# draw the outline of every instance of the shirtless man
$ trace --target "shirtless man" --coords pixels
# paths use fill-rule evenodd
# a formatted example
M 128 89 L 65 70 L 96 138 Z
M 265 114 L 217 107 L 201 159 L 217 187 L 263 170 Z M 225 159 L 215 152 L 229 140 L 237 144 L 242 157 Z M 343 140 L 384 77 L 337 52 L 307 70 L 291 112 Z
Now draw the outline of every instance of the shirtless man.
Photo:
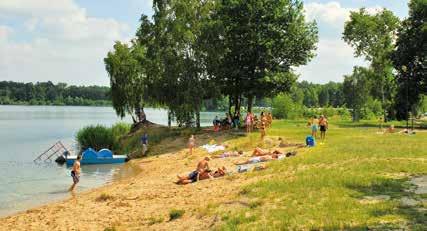
M 199 181 L 200 175 L 204 174 L 205 172 L 209 172 L 209 166 L 208 164 L 210 159 L 209 157 L 205 157 L 203 160 L 199 161 L 199 162 L 195 171 L 191 172 L 188 176 L 179 176 L 178 174 L 178 184 L 186 184 L 194 182 Z
M 71 174 L 73 181 L 73 183 L 69 189 L 69 191 L 73 191 L 75 187 L 79 181 L 81 169 L 80 166 L 81 155 L 78 155 L 73 165 L 72 169 Z

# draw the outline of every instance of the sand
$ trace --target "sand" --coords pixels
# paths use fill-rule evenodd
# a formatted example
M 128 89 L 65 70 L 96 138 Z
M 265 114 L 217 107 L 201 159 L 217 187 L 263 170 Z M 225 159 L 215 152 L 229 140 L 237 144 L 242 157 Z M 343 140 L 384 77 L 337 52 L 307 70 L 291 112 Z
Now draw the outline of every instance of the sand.
M 256 178 L 248 177 L 248 173 L 236 174 L 213 180 L 206 180 L 183 186 L 174 184 L 177 174 L 185 174 L 193 170 L 200 159 L 207 155 L 207 151 L 197 148 L 192 156 L 188 156 L 188 152 L 185 148 L 186 139 L 171 139 L 163 141 L 157 149 L 163 149 L 165 154 L 131 161 L 130 165 L 138 165 L 141 169 L 140 173 L 133 177 L 117 181 L 105 186 L 73 195 L 63 201 L 50 204 L 0 219 L 1 226 L 0 230 L 103 230 L 114 227 L 115 230 L 204 230 L 214 227 L 219 221 L 218 216 L 203 212 L 209 204 L 233 204 L 242 186 L 253 182 Z M 211 168 L 224 166 L 235 171 L 234 161 L 247 159 L 247 157 L 238 157 L 236 158 L 214 159 L 210 161 Z M 182 217 L 169 222 L 169 212 L 173 209 L 180 209 L 186 211 Z M 211 135 L 206 134 L 197 137 L 198 145 L 202 145 L 212 139 Z M 223 142 L 227 136 L 216 135 L 216 142 Z

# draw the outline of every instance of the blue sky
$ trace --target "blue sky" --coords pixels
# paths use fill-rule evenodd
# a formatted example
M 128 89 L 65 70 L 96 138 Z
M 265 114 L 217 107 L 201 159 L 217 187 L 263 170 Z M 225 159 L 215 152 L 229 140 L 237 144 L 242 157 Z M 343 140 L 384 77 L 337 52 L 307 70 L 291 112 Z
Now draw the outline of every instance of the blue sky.
M 133 37 L 141 14 L 152 15 L 151 0 L 53 0 L 0 0 L 0 80 L 10 80 L 22 82 L 31 82 L 52 80 L 54 82 L 65 82 L 69 84 L 86 85 L 109 85 L 109 80 L 103 64 L 103 59 L 116 40 L 127 41 Z M 353 51 L 341 39 L 344 22 L 347 18 L 350 11 L 364 6 L 374 13 L 376 9 L 385 7 L 391 10 L 402 19 L 407 16 L 407 1 L 403 0 L 305 0 L 306 15 L 308 19 L 317 21 L 319 29 L 319 41 L 317 55 L 308 65 L 296 68 L 301 80 L 306 80 L 317 83 L 324 83 L 330 81 L 343 81 L 343 75 L 351 73 L 353 65 L 367 65 L 362 59 L 353 57 Z

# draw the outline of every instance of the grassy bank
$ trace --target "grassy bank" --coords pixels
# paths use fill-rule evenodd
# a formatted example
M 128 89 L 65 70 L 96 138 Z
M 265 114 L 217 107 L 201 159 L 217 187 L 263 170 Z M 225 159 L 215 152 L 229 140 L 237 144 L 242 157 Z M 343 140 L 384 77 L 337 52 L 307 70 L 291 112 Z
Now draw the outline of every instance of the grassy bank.
M 283 161 L 271 163 L 269 170 L 250 174 L 251 178 L 269 174 L 269 178 L 242 187 L 237 199 L 251 202 L 253 206 L 237 209 L 220 206 L 210 211 L 214 214 L 221 214 L 223 223 L 217 227 L 222 230 L 244 230 L 249 229 L 260 230 L 283 229 L 324 229 L 328 230 L 345 229 L 367 230 L 369 228 L 388 229 L 393 228 L 410 228 L 416 230 L 421 230 L 427 228 L 426 211 L 426 201 L 420 203 L 416 206 L 405 206 L 402 202 L 402 198 L 410 198 L 422 201 L 427 195 L 416 195 L 408 190 L 411 186 L 408 181 L 411 176 L 427 174 L 427 132 L 421 132 L 414 136 L 399 134 L 378 135 L 375 128 L 351 128 L 352 124 L 343 122 L 338 125 L 332 125 L 326 142 L 294 158 Z M 301 123 L 276 121 L 268 135 L 281 136 L 291 139 L 302 139 L 308 131 Z

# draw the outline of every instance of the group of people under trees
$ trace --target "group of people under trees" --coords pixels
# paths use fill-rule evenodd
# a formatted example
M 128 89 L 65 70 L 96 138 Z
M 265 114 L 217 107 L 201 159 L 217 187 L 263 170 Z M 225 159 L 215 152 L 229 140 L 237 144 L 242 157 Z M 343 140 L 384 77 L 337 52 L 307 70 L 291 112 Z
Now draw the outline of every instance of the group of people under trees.
M 271 112 L 264 113 L 266 112 L 261 112 L 259 119 L 253 112 L 247 112 L 243 122 L 245 128 L 247 133 L 251 132 L 255 129 L 259 129 L 263 138 L 265 135 L 265 129 L 271 126 L 273 119 Z M 225 118 L 220 119 L 217 115 L 213 121 L 214 131 L 225 130 L 233 128 L 240 129 L 242 124 L 241 122 L 242 120 L 240 113 L 241 112 L 237 112 L 232 116 L 228 113 L 225 114 Z

